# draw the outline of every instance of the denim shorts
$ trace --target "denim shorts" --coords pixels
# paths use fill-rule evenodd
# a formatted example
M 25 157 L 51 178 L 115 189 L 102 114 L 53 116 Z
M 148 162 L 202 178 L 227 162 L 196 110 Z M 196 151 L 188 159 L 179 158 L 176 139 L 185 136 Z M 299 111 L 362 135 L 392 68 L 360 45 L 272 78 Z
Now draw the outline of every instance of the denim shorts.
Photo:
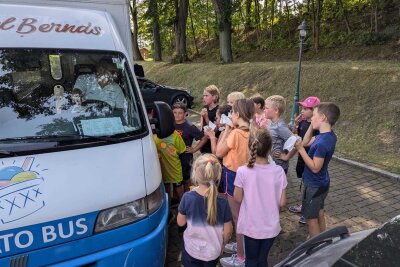
M 329 190 L 329 184 L 328 186 L 320 187 L 311 187 L 306 185 L 303 192 L 302 207 L 302 215 L 303 215 L 305 219 L 316 219 L 319 217 L 319 213 L 321 209 L 324 209 L 324 203 Z
M 230 170 L 225 167 L 223 167 L 222 170 L 221 180 L 219 186 L 219 192 L 222 193 L 226 194 L 232 197 L 233 197 L 234 189 L 235 188 L 234 183 L 236 175 L 236 172 Z

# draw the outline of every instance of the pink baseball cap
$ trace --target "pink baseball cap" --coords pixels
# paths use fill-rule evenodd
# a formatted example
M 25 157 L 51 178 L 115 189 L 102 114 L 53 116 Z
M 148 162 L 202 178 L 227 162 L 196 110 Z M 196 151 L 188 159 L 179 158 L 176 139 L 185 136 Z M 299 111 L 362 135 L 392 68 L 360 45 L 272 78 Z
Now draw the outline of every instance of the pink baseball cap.
M 298 105 L 303 107 L 312 108 L 313 108 L 320 103 L 320 99 L 319 98 L 314 96 L 309 96 L 311 97 L 307 97 L 303 102 L 297 102 Z

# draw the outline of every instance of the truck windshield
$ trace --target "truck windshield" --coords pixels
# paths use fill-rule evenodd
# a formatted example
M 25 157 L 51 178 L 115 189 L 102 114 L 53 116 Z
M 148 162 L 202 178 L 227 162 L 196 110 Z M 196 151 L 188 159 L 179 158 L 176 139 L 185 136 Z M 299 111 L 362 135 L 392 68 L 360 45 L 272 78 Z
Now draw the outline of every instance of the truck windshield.
M 112 137 L 116 139 L 132 136 L 145 130 L 142 112 L 138 105 L 138 96 L 126 61 L 123 55 L 115 52 L 108 52 L 42 49 L 0 49 L 0 150 L 4 150 L 2 144 L 8 142 L 8 147 L 13 140 L 36 140 L 49 140 L 55 137 L 72 137 L 76 141 L 78 136 L 87 143 L 86 137 L 99 138 L 104 137 Z

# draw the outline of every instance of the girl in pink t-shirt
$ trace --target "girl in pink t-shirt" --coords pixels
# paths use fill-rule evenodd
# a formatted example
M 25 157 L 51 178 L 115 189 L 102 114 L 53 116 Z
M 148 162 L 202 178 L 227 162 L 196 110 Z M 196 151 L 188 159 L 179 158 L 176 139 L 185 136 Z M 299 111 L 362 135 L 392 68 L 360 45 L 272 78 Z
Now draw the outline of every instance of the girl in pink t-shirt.
M 247 166 L 242 166 L 238 168 L 235 181 L 234 199 L 239 203 L 241 203 L 237 227 L 237 232 L 244 235 L 244 239 L 246 255 L 245 266 L 266 266 L 269 251 L 272 246 L 274 240 L 281 230 L 280 223 L 279 212 L 281 207 L 285 206 L 286 196 L 287 177 L 281 166 L 268 163 L 268 155 L 271 151 L 272 145 L 272 138 L 267 129 L 258 129 L 250 134 L 249 146 L 250 150 L 250 158 Z

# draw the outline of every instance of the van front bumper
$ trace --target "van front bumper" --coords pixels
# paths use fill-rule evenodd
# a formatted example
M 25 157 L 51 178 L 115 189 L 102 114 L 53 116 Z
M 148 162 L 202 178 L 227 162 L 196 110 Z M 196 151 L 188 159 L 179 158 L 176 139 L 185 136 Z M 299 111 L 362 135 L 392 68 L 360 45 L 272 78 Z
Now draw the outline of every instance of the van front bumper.
M 114 266 L 119 267 L 132 266 L 130 267 L 152 266 L 156 267 L 164 265 L 166 254 L 168 227 L 167 228 L 168 206 L 166 197 L 161 207 L 155 212 L 146 218 L 132 224 L 77 240 L 46 248 L 31 251 L 27 253 L 16 255 L 6 258 L 0 259 L 0 266 L 19 266 L 23 257 L 25 261 L 24 267 L 48 266 L 59 267 L 83 266 L 88 267 L 103 267 Z

